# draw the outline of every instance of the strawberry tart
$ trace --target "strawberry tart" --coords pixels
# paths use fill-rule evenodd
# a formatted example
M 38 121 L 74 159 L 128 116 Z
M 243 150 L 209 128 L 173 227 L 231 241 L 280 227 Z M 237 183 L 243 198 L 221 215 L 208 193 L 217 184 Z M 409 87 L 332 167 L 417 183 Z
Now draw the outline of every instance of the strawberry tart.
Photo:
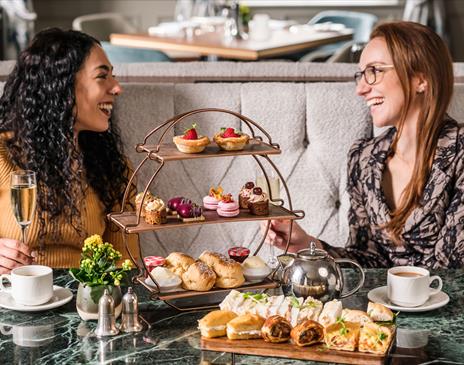
M 203 205 L 205 209 L 210 210 L 217 210 L 218 207 L 218 203 L 221 202 L 223 189 L 219 185 L 216 190 L 214 187 L 210 187 L 209 194 L 203 198 Z
M 175 136 L 172 141 L 175 143 L 178 150 L 183 153 L 198 153 L 203 151 L 210 142 L 209 138 L 206 136 L 199 136 L 196 129 L 197 125 L 194 123 L 191 128 L 187 129 L 184 134 L 185 135 L 179 136 Z
M 219 216 L 226 217 L 233 217 L 239 215 L 240 211 L 239 210 L 239 204 L 235 201 L 232 198 L 231 194 L 227 194 L 222 197 L 222 199 L 218 204 L 217 213 Z
M 248 142 L 250 137 L 246 134 L 236 130 L 232 128 L 221 128 L 220 132 L 216 134 L 213 139 L 217 143 L 220 148 L 224 150 L 231 151 L 243 150 L 245 146 Z

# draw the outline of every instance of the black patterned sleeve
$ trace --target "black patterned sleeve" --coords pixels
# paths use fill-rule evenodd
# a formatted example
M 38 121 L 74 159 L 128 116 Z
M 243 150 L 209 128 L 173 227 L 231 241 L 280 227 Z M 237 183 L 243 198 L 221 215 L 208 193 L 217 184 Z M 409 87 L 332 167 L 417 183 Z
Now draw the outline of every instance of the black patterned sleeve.
M 464 268 L 464 151 L 458 154 L 458 161 L 455 173 L 455 183 L 450 203 L 446 212 L 445 224 L 441 229 L 440 233 L 434 248 L 433 254 L 427 256 L 426 261 L 424 265 L 435 269 L 442 268 Z M 459 147 L 464 150 L 464 141 Z
M 350 207 L 348 213 L 349 235 L 348 242 L 344 248 L 335 248 L 323 243 L 324 248 L 334 257 L 343 257 L 355 260 L 364 267 L 389 267 L 387 256 L 380 254 L 377 247 L 371 238 L 371 233 L 368 215 L 365 205 L 365 185 L 362 178 L 362 166 L 368 163 L 369 156 L 363 156 L 363 152 L 366 140 L 362 139 L 354 143 L 350 150 L 348 157 L 348 170 L 347 191 L 349 195 L 350 203 Z

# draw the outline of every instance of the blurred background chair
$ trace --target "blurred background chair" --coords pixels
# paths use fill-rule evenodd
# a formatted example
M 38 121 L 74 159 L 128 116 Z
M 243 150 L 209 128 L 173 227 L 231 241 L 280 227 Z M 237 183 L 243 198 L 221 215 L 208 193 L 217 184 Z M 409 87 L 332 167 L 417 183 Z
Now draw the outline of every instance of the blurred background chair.
M 350 57 L 350 52 L 359 53 L 362 49 L 364 44 L 368 42 L 370 34 L 378 20 L 376 16 L 372 14 L 366 13 L 347 11 L 329 10 L 331 11 L 323 11 L 315 15 L 308 23 L 311 25 L 326 23 L 343 24 L 345 27 L 353 29 L 353 40 L 350 42 L 340 42 L 333 44 L 321 46 L 313 50 L 300 58 L 300 61 L 305 62 L 323 61 L 332 60 L 331 62 L 357 62 L 356 55 Z M 333 58 L 336 52 L 338 57 Z
M 81 31 L 93 36 L 101 42 L 103 48 L 107 54 L 109 59 L 113 63 L 157 62 L 168 62 L 172 60 L 164 53 L 160 51 L 147 49 L 126 47 L 113 45 L 109 42 L 110 34 L 115 33 L 122 33 L 129 34 L 137 32 L 137 28 L 119 13 L 99 13 L 80 16 L 74 19 L 72 25 L 73 29 Z

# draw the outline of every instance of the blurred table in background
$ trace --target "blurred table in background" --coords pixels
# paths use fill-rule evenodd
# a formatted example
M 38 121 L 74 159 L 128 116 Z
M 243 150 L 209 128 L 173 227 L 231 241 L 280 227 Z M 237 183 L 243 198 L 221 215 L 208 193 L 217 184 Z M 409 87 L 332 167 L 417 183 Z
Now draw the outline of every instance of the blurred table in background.
M 224 38 L 223 32 L 192 32 L 191 37 L 179 36 L 166 36 L 143 34 L 110 34 L 110 42 L 115 45 L 153 49 L 169 52 L 190 52 L 198 55 L 218 57 L 228 59 L 255 61 L 268 58 L 288 55 L 323 45 L 352 39 L 353 33 L 351 29 L 331 30 L 315 30 L 305 25 L 272 31 L 269 39 L 265 41 L 257 41 L 249 39 L 239 39 L 235 38 L 229 39 Z

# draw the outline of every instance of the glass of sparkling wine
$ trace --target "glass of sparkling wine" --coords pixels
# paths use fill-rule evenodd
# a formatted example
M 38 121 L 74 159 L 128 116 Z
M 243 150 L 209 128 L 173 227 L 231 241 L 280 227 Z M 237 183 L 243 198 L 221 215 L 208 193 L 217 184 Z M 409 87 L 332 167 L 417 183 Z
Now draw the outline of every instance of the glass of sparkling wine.
M 270 195 L 269 193 L 268 186 L 264 175 L 258 175 L 256 179 L 256 186 L 258 186 L 268 195 L 269 199 L 280 199 L 280 180 L 278 176 L 272 174 L 268 176 L 270 188 Z M 267 263 L 272 269 L 276 268 L 279 264 L 277 257 L 275 255 L 274 247 L 271 243 L 269 246 L 270 250 L 269 255 L 270 255 L 269 259 Z M 278 204 L 271 201 L 270 201 L 271 204 Z
M 31 224 L 36 205 L 36 190 L 37 192 L 36 176 L 35 172 L 27 170 L 22 170 L 18 171 L 11 172 L 10 186 L 11 188 L 11 202 L 14 215 L 21 228 L 22 238 L 22 242 L 26 244 L 26 235 L 28 226 Z

